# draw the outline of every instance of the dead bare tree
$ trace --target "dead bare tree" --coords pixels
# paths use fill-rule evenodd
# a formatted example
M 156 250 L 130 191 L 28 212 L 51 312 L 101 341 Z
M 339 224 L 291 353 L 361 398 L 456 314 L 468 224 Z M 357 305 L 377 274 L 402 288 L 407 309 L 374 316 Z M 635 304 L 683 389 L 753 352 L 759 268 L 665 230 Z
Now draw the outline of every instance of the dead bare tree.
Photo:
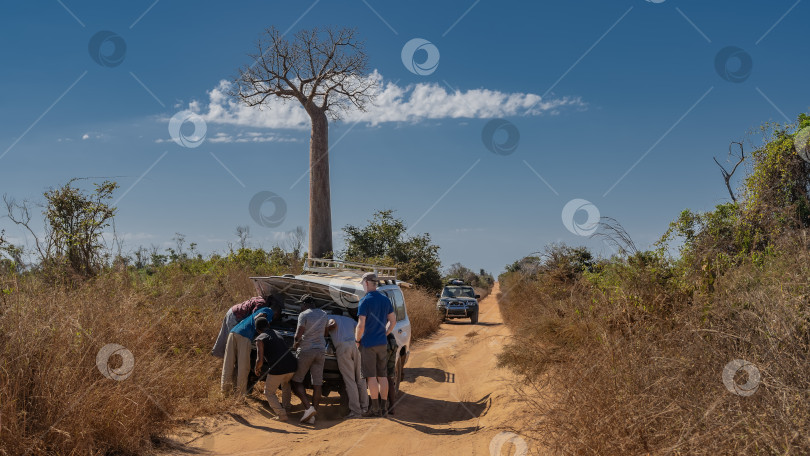
M 250 236 L 250 231 L 249 226 L 246 225 L 242 226 L 237 226 L 235 232 L 235 233 L 239 240 L 239 246 L 240 250 L 246 249 L 248 245 L 248 241 L 247 241 Z
M 291 254 L 296 261 L 300 258 L 306 234 L 305 230 L 301 226 L 297 226 L 294 230 L 290 231 L 286 240 L 284 250 Z
M 714 161 L 721 169 L 722 174 L 727 188 L 731 198 L 735 202 L 737 201 L 730 184 L 730 181 L 738 166 L 745 160 L 743 143 L 739 142 L 732 142 L 729 146 L 729 156 L 734 155 L 732 149 L 735 144 L 739 147 L 739 160 L 735 165 L 730 172 L 726 170 L 724 166 L 719 163 L 716 158 L 713 157 Z
M 366 75 L 368 60 L 361 41 L 357 40 L 353 29 L 317 29 L 299 31 L 290 42 L 274 27 L 269 27 L 256 43 L 257 53 L 249 55 L 255 60 L 254 64 L 239 69 L 239 77 L 234 81 L 236 90 L 230 95 L 249 106 L 262 108 L 275 97 L 298 100 L 311 119 L 310 161 L 310 192 L 309 253 L 310 257 L 319 257 L 332 252 L 332 239 L 328 147 L 328 118 L 339 119 L 341 112 L 352 107 L 362 110 L 371 102 L 376 90 L 376 81 Z
M 31 211 L 33 203 L 26 201 L 19 203 L 13 198 L 4 195 L 3 198 L 6 208 L 6 215 L 12 222 L 21 227 L 30 235 L 34 242 L 34 246 L 39 257 L 39 261 L 44 261 L 48 256 L 52 248 L 50 241 L 50 236 L 45 236 L 44 241 L 40 242 L 40 238 L 34 230 L 32 226 L 33 225 Z M 46 225 L 45 230 L 49 229 Z

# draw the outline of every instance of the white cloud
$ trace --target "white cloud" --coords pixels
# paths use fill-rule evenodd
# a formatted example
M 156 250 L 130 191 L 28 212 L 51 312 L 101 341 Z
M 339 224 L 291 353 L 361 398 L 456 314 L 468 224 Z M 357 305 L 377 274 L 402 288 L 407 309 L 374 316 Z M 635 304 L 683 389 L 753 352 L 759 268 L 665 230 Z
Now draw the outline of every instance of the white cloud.
M 213 135 L 208 135 L 205 141 L 213 143 L 253 143 L 276 142 L 300 142 L 299 138 L 273 133 L 264 133 L 249 131 L 247 132 L 239 132 L 232 134 L 222 132 L 218 132 Z M 157 143 L 169 143 L 174 141 L 170 138 L 159 138 L 154 141 Z
M 400 86 L 392 82 L 383 82 L 382 77 L 376 70 L 367 77 L 380 83 L 375 102 L 364 112 L 354 109 L 342 114 L 342 118 L 347 122 L 364 122 L 375 125 L 385 122 L 405 122 L 414 123 L 430 119 L 463 118 L 492 118 L 529 115 L 556 114 L 564 107 L 584 108 L 586 104 L 578 97 L 546 98 L 530 93 L 509 93 L 482 88 L 463 91 L 450 90 L 436 83 L 420 83 Z M 209 124 L 226 124 L 258 128 L 309 129 L 309 117 L 297 101 L 270 97 L 262 108 L 250 107 L 238 102 L 228 95 L 231 85 L 229 81 L 223 80 L 208 93 L 209 99 L 207 104 L 196 101 L 189 103 L 188 109 L 198 114 Z
M 109 137 L 104 134 L 105 133 L 87 132 L 81 136 L 82 141 L 83 140 L 94 139 L 106 139 Z
M 300 139 L 282 135 L 269 133 L 249 132 L 240 132 L 234 135 L 232 135 L 222 132 L 218 132 L 213 136 L 208 138 L 208 141 L 215 143 L 247 143 L 251 142 L 255 143 L 272 142 L 298 142 Z

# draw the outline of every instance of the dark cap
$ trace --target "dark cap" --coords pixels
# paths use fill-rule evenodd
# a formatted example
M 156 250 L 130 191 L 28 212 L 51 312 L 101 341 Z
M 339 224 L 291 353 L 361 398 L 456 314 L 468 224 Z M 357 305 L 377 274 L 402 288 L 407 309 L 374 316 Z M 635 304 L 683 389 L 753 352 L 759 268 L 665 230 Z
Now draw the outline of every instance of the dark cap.
M 303 303 L 309 304 L 313 304 L 314 300 L 310 294 L 305 294 L 301 296 L 297 302 L 297 304 L 305 304 Z
M 362 276 L 361 280 L 361 284 L 367 281 L 376 283 L 379 282 L 376 273 L 372 272 L 367 272 Z

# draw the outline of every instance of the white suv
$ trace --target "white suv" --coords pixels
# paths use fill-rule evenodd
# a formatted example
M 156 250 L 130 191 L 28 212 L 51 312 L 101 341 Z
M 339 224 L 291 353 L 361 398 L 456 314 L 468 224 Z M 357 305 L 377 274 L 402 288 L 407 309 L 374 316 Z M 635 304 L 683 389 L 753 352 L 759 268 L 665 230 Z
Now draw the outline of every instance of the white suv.
M 397 322 L 392 332 L 398 345 L 394 388 L 397 392 L 410 351 L 411 339 L 411 327 L 403 294 L 396 278 L 396 268 L 308 257 L 305 261 L 304 274 L 263 277 L 251 277 L 259 295 L 269 300 L 282 300 L 284 305 L 282 323 L 271 325 L 272 328 L 281 334 L 288 346 L 292 346 L 298 315 L 301 310 L 297 302 L 302 295 L 307 294 L 311 295 L 315 302 L 315 307 L 320 308 L 330 314 L 349 316 L 356 320 L 359 302 L 365 293 L 359 280 L 365 272 L 375 272 L 379 278 L 378 291 L 386 295 L 392 301 Z M 346 403 L 345 388 L 334 354 L 334 347 L 327 335 L 326 358 L 324 373 L 323 396 L 328 396 L 331 391 L 338 391 L 344 403 Z

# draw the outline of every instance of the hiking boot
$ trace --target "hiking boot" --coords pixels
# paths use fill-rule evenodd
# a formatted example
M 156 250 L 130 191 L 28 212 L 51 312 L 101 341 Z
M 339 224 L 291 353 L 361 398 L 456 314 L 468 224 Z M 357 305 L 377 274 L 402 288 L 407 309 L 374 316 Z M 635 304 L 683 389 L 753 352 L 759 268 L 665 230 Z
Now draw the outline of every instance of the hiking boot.
M 306 409 L 300 421 L 302 424 L 311 418 L 313 418 L 313 420 L 316 413 L 314 406 L 311 406 L 307 409 Z
M 344 419 L 353 419 L 360 418 L 364 415 L 353 412 L 350 412 L 349 414 L 344 417 Z
M 363 414 L 363 417 L 376 417 L 380 416 L 380 409 L 379 400 L 377 399 L 372 399 L 371 404 L 368 410 L 368 411 Z
M 381 400 L 380 403 L 380 412 L 379 416 L 382 417 L 387 417 L 389 411 L 388 410 L 388 401 L 386 400 Z

